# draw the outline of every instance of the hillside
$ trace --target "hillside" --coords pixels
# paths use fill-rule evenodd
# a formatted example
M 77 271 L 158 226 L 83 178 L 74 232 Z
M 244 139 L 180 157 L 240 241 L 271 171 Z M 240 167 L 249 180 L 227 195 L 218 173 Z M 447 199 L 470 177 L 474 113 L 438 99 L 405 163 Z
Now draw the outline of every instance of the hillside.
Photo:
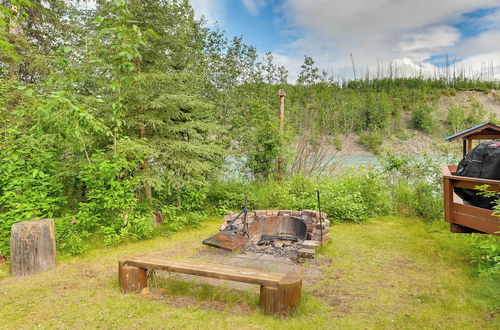
M 383 142 L 381 146 L 381 151 L 389 151 L 394 154 L 401 155 L 457 156 L 461 154 L 461 144 L 456 142 L 452 143 L 446 142 L 442 139 L 454 132 L 446 120 L 451 109 L 455 108 L 462 109 L 470 109 L 475 107 L 483 110 L 482 118 L 485 122 L 494 119 L 500 119 L 500 91 L 494 90 L 487 93 L 479 91 L 454 91 L 451 95 L 443 93 L 439 97 L 437 101 L 431 102 L 432 116 L 436 124 L 435 130 L 431 133 L 427 133 L 411 128 L 411 111 L 407 111 L 402 114 L 404 122 L 404 130 L 400 132 L 392 132 L 383 135 Z M 337 156 L 370 156 L 375 155 L 374 151 L 362 145 L 359 141 L 360 135 L 353 132 L 341 134 L 341 145 L 336 144 L 333 137 L 328 146 L 328 150 L 329 154 Z

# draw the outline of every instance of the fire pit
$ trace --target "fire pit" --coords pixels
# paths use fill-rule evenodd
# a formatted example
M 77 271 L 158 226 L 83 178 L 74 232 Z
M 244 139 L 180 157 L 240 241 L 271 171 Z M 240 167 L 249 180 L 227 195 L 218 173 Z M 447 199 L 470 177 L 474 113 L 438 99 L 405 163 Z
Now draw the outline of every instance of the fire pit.
M 252 252 L 270 254 L 290 258 L 298 261 L 315 257 L 315 251 L 321 244 L 321 240 L 325 241 L 329 239 L 329 229 L 330 223 L 326 218 L 326 214 L 322 213 L 320 222 L 319 212 L 310 210 L 298 211 L 258 210 L 246 213 L 243 211 L 238 214 L 230 213 L 224 217 L 224 223 L 220 228 L 220 233 L 204 240 L 203 244 L 231 251 L 238 249 Z

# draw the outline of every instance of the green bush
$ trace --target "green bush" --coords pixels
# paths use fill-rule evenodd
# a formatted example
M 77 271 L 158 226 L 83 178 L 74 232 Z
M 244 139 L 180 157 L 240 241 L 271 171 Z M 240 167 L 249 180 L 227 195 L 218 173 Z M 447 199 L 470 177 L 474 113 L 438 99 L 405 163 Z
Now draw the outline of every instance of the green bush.
M 10 248 L 10 234 L 12 225 L 17 222 L 43 218 L 48 218 L 58 215 L 63 203 L 62 193 L 63 187 L 56 177 L 56 163 L 57 157 L 54 149 L 50 147 L 43 136 L 34 136 L 17 131 L 9 130 L 0 135 L 0 160 L 0 254 L 8 255 Z
M 487 121 L 494 121 L 495 118 L 493 114 L 488 115 L 483 105 L 477 102 L 478 101 L 473 101 L 470 106 L 460 106 L 462 107 L 455 106 L 450 108 L 446 118 L 447 132 L 450 134 L 456 133 L 464 130 Z
M 407 216 L 414 216 L 429 221 L 442 219 L 443 214 L 442 191 L 436 187 L 434 183 L 424 182 L 423 181 L 410 184 L 407 182 L 399 182 L 393 186 L 392 190 L 393 198 L 393 204 L 395 212 L 400 215 Z
M 337 178 L 332 178 L 328 180 L 322 180 L 319 186 L 322 194 L 323 206 L 324 211 L 329 214 L 330 219 L 340 221 L 347 221 L 360 222 L 370 217 L 385 214 L 390 210 L 389 198 L 388 191 L 384 183 L 374 171 L 361 170 L 356 173 L 352 172 Z
M 380 154 L 382 150 L 383 136 L 381 132 L 377 131 L 367 131 L 359 134 L 359 143 L 366 149 L 375 153 L 376 154 Z
M 419 130 L 428 134 L 434 133 L 435 126 L 434 119 L 432 115 L 432 108 L 428 105 L 424 103 L 419 103 L 413 110 L 411 115 L 410 124 L 410 128 L 414 129 Z
M 274 180 L 258 181 L 242 185 L 240 181 L 212 183 L 213 191 L 209 190 L 210 203 L 217 205 L 231 205 L 234 212 L 243 206 L 245 191 L 249 196 L 249 208 L 254 209 L 291 209 L 295 210 L 312 209 L 317 209 L 316 189 L 320 189 L 322 198 L 322 207 L 332 220 L 360 222 L 370 217 L 387 213 L 390 209 L 390 199 L 384 182 L 378 178 L 377 173 L 366 170 L 361 170 L 356 172 L 352 171 L 338 177 L 307 178 L 303 176 L 296 176 L 284 181 L 279 182 Z M 236 187 L 232 194 L 223 193 L 222 187 Z M 230 198 L 225 203 L 221 198 Z M 240 190 L 235 194 L 236 188 Z
M 491 276 L 500 279 L 500 239 L 498 236 L 492 235 L 472 234 L 470 240 L 470 253 L 471 261 L 475 268 L 479 276 Z
M 397 214 L 405 216 L 415 216 L 429 221 L 442 219 L 443 214 L 442 193 L 441 175 L 439 162 L 427 157 L 421 159 L 404 156 L 394 156 L 390 154 L 380 159 L 384 168 L 384 172 L 392 198 L 393 211 Z
M 235 178 L 226 180 L 218 178 L 212 181 L 209 186 L 206 197 L 207 209 L 214 209 L 217 214 L 223 215 L 232 210 L 242 209 L 244 204 L 244 194 L 250 191 L 249 183 L 243 180 Z

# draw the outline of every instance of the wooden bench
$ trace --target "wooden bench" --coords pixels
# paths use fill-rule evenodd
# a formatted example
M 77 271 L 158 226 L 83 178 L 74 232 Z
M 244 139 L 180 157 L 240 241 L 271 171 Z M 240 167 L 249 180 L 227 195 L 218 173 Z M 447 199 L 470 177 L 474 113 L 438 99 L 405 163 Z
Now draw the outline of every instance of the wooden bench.
M 302 285 L 302 277 L 296 273 L 281 274 L 281 273 L 266 272 L 254 269 L 218 264 L 207 263 L 190 260 L 171 259 L 153 256 L 147 256 L 143 255 L 119 259 L 119 281 L 122 292 L 127 293 L 136 293 L 148 286 L 148 275 L 147 270 L 152 269 L 214 278 L 219 279 L 228 280 L 260 285 L 260 306 L 265 314 L 272 315 L 286 316 L 294 311 L 300 298 Z

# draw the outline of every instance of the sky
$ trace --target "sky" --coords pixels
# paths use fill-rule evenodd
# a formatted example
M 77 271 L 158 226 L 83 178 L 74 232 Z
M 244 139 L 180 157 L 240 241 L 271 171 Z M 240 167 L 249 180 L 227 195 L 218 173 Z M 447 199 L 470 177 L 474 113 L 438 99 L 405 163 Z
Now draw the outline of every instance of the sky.
M 353 64 L 358 78 L 369 71 L 372 76 L 383 70 L 387 74 L 391 63 L 404 75 L 434 74 L 439 70 L 444 71 L 448 65 L 458 71 L 462 69 L 467 76 L 476 77 L 493 67 L 495 79 L 500 79 L 500 0 L 309 0 L 190 0 L 197 16 L 205 18 L 209 26 L 218 26 L 226 31 L 228 36 L 243 36 L 244 42 L 255 46 L 260 55 L 271 50 L 277 64 L 283 65 L 289 70 L 290 80 L 294 80 L 306 55 L 311 56 L 319 67 L 331 75 L 353 76 Z

